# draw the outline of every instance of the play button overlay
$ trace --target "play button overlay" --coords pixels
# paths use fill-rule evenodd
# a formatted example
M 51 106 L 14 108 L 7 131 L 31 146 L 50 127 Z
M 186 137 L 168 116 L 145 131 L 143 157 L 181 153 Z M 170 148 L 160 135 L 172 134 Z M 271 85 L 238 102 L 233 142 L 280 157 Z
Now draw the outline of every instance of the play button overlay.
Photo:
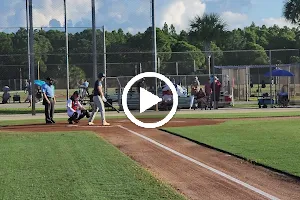
M 162 99 L 155 95 L 149 92 L 143 88 L 140 88 L 140 113 L 142 113 L 144 112 L 158 103 L 159 103 L 163 100 Z
M 170 121 L 176 113 L 178 105 L 178 97 L 176 89 L 172 82 L 166 77 L 161 74 L 153 72 L 146 72 L 138 75 L 134 77 L 128 82 L 123 91 L 122 98 L 122 104 L 125 114 L 130 121 L 140 127 L 144 128 L 148 128 L 148 129 L 161 127 Z M 171 111 L 168 114 L 165 118 L 157 122 L 153 123 L 145 123 L 141 121 L 134 117 L 128 108 L 127 99 L 128 93 L 131 87 L 138 81 L 143 78 L 157 78 L 164 82 L 168 85 L 172 92 L 173 96 L 173 103 Z M 159 103 L 163 100 L 159 97 L 149 92 L 143 88 L 140 88 L 140 113 L 144 112 L 148 109 Z

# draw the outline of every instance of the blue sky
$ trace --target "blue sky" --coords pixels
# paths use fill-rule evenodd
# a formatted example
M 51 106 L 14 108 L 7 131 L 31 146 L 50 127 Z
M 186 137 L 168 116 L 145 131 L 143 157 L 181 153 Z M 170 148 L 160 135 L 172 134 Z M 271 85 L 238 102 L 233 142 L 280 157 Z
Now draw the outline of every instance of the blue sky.
M 196 15 L 202 15 L 203 13 L 218 12 L 227 23 L 229 29 L 238 28 L 242 28 L 250 25 L 253 20 L 258 26 L 263 24 L 270 26 L 276 24 L 282 27 L 286 25 L 291 27 L 292 25 L 285 21 L 282 16 L 283 0 L 156 0 L 156 23 L 158 27 L 162 27 L 163 23 L 174 24 L 177 30 L 188 29 L 189 21 Z M 109 30 L 122 28 L 126 31 L 132 32 L 143 31 L 151 25 L 150 0 L 96 0 L 96 18 L 98 27 L 105 25 Z M 33 0 L 34 14 L 34 27 L 62 26 L 64 24 L 63 11 L 63 0 Z M 26 27 L 25 0 L 1 0 L 0 12 L 1 14 L 0 26 L 2 30 L 9 31 L 17 30 L 9 27 Z M 68 18 L 70 27 L 91 27 L 91 0 L 67 0 L 68 8 Z M 79 31 L 82 29 L 73 29 L 69 29 L 75 31 Z

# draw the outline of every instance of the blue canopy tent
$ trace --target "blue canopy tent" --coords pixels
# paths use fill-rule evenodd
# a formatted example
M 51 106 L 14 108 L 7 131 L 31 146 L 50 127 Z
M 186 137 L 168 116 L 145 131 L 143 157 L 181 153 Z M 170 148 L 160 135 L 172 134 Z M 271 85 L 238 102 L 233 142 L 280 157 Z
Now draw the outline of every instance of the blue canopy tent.
M 276 102 L 278 102 L 278 101 L 282 103 L 283 102 L 282 99 L 285 98 L 286 102 L 284 102 L 284 106 L 286 107 L 289 101 L 289 97 L 288 99 L 289 93 L 289 82 L 287 79 L 287 91 L 284 91 L 284 85 L 280 90 L 280 83 L 278 86 L 278 96 L 276 96 Z M 276 77 L 291 77 L 295 76 L 294 74 L 289 71 L 281 69 L 282 68 L 278 68 L 274 70 L 265 74 L 266 77 L 271 77 L 269 76 Z M 275 93 L 277 93 L 276 88 L 276 84 L 275 87 Z M 278 82 L 280 82 L 279 80 Z
M 270 74 L 272 75 L 271 76 L 278 77 L 289 77 L 294 76 L 294 74 L 286 70 L 284 70 L 279 68 L 277 69 L 276 69 L 272 71 L 272 74 L 270 72 L 268 72 L 264 75 L 267 77 L 270 77 Z
M 46 85 L 46 82 L 41 80 L 34 80 L 34 84 L 39 86 L 42 87 L 45 83 Z

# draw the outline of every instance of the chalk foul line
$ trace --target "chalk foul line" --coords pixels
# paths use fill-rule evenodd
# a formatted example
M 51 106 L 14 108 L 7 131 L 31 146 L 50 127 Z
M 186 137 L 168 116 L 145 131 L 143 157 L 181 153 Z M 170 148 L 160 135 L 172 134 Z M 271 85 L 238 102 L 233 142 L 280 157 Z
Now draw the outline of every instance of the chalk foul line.
M 274 200 L 278 200 L 280 199 L 276 197 L 261 190 L 242 181 L 227 174 L 216 169 L 198 161 L 192 158 L 174 150 L 162 144 L 157 142 L 154 140 L 145 136 L 120 125 L 117 126 L 127 131 L 152 143 L 180 157 L 190 161 L 202 167 L 231 181 L 240 185 L 257 193 L 267 198 Z

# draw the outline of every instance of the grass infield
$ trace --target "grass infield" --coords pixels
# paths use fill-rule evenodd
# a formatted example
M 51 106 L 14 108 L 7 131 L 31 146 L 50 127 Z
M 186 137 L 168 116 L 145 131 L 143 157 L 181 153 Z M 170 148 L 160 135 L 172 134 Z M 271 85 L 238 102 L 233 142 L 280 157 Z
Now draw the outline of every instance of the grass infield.
M 208 145 L 250 160 L 293 175 L 300 177 L 300 161 L 299 157 L 300 147 L 300 139 L 299 135 L 300 131 L 299 120 L 292 119 L 290 120 L 244 120 L 228 121 L 222 124 L 210 126 L 176 128 L 164 128 L 165 130 Z
M 80 132 L 32 133 L 10 133 L 0 132 L 0 198 L 4 200 L 17 199 L 57 199 L 59 200 L 88 199 L 185 199 L 169 186 L 156 179 L 117 149 L 94 134 L 89 132 L 84 133 Z

